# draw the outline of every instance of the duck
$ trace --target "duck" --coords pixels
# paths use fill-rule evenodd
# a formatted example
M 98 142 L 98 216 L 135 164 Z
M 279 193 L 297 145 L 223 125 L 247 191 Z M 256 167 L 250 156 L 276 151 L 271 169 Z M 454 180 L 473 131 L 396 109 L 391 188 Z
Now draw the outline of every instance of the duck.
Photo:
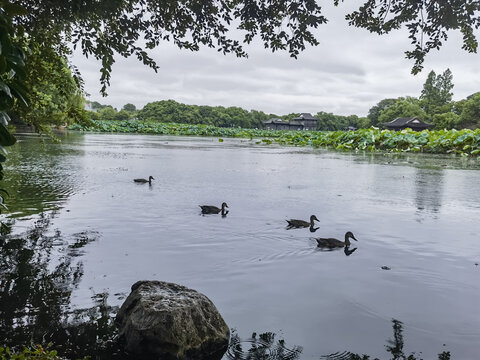
M 215 207 L 217 206 L 207 205 L 198 205 L 200 206 L 202 210 L 201 210 L 203 214 L 217 214 L 221 212 L 226 215 L 225 210 L 225 208 L 228 208 L 228 206 L 224 201 L 221 206 L 221 208 Z
M 310 222 L 306 222 L 308 221 L 294 219 L 286 220 L 288 224 L 287 227 L 289 229 L 294 228 L 298 228 L 309 227 L 313 228 L 314 224 L 314 220 L 319 221 L 317 217 L 315 215 L 311 215 L 310 220 Z
M 350 238 L 356 241 L 358 241 L 355 237 L 352 232 L 349 231 L 345 233 L 345 241 L 341 241 L 337 239 L 333 238 L 316 238 L 317 244 L 318 247 L 331 248 L 342 248 L 346 246 L 350 246 Z
M 141 178 L 135 179 L 132 181 L 139 183 L 147 183 L 151 184 L 151 181 L 154 180 L 153 176 L 149 176 L 149 179 L 148 180 Z

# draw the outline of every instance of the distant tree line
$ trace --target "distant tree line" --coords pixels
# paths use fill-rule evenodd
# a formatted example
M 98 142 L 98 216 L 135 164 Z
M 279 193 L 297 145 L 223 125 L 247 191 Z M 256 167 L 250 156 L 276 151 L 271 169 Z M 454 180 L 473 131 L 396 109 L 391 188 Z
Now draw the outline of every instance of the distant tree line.
M 434 124 L 436 129 L 469 128 L 473 129 L 480 128 L 480 92 L 457 102 L 452 101 L 453 77 L 451 71 L 448 69 L 438 76 L 434 71 L 430 72 L 418 98 L 409 96 L 383 99 L 369 110 L 367 117 L 359 117 L 355 115 L 344 116 L 321 111 L 312 115 L 319 119 L 317 130 L 328 131 L 342 130 L 351 127 L 357 128 L 382 127 L 382 124 L 389 122 L 399 117 L 417 117 L 426 122 Z M 166 123 L 177 123 L 211 125 L 222 127 L 263 128 L 263 122 L 272 118 L 277 118 L 290 121 L 299 116 L 299 112 L 281 116 L 254 110 L 248 111 L 238 107 L 207 106 L 189 105 L 179 103 L 173 100 L 165 100 L 148 103 L 140 111 L 132 104 L 125 104 L 120 111 L 108 105 L 103 105 L 97 102 L 91 102 L 91 120 L 125 120 L 134 119 L 146 121 L 156 121 Z
M 212 125 L 220 127 L 264 128 L 263 122 L 272 118 L 277 118 L 289 121 L 301 114 L 293 113 L 281 116 L 274 114 L 268 114 L 261 111 L 253 110 L 248 111 L 239 107 L 206 106 L 190 105 L 183 104 L 172 100 L 164 100 L 146 104 L 141 110 L 137 110 L 133 104 L 127 104 L 119 111 L 109 105 L 103 105 L 97 102 L 92 102 L 91 105 L 92 110 L 91 115 L 92 120 L 124 120 L 135 119 L 143 121 L 156 121 L 166 123 L 180 123 L 191 124 Z M 349 126 L 353 126 L 358 128 L 371 126 L 367 118 L 360 118 L 355 115 L 345 116 L 322 112 L 313 115 L 320 120 L 318 130 L 332 131 L 339 130 Z

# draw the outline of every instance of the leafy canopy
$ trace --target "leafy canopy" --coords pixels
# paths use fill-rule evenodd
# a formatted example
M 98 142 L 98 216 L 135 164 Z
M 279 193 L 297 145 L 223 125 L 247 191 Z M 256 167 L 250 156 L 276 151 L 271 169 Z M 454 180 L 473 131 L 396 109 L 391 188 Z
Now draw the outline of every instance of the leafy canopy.
M 110 83 L 110 75 L 115 52 L 125 57 L 134 55 L 146 65 L 156 70 L 158 66 L 147 52 L 165 42 L 171 42 L 180 48 L 196 51 L 202 46 L 214 48 L 223 53 L 232 53 L 240 57 L 248 56 L 243 46 L 258 38 L 272 51 L 285 50 L 294 58 L 308 45 L 317 45 L 318 41 L 312 31 L 327 20 L 316 0 L 187 0 L 182 1 L 164 0 L 83 0 L 75 1 L 53 0 L 18 0 L 15 2 L 27 10 L 29 16 L 16 19 L 33 40 L 55 49 L 61 57 L 69 52 L 68 44 L 73 43 L 75 47 L 80 47 L 86 57 L 92 56 L 102 62 L 101 75 L 102 93 Z M 368 0 L 357 10 L 345 16 L 349 24 L 381 35 L 406 25 L 414 48 L 406 52 L 406 56 L 414 60 L 413 73 L 420 72 L 426 54 L 431 50 L 440 48 L 447 39 L 448 30 L 459 30 L 463 35 L 463 50 L 476 53 L 478 42 L 473 30 L 480 26 L 480 2 L 476 0 L 433 0 L 429 1 L 407 0 Z M 338 6 L 341 0 L 334 0 Z M 232 32 L 235 28 L 241 32 Z
M 416 74 L 422 70 L 426 55 L 433 49 L 439 49 L 448 38 L 448 31 L 453 30 L 459 30 L 463 37 L 462 49 L 476 53 L 478 46 L 478 40 L 473 32 L 480 27 L 480 2 L 476 0 L 431 0 L 427 1 L 409 0 L 369 0 L 356 11 L 346 16 L 350 25 L 365 28 L 374 33 L 385 34 L 404 25 L 408 29 L 413 49 L 405 52 L 407 58 L 415 60 L 411 73 Z M 337 4 L 340 0 L 335 0 Z
M 315 0 L 279 0 L 274 2 L 267 0 L 249 1 L 227 0 L 188 0 L 184 1 L 130 0 L 84 0 L 75 2 L 60 0 L 20 0 L 17 2 L 27 9 L 29 16 L 19 20 L 33 38 L 39 33 L 49 33 L 54 41 L 50 44 L 60 51 L 68 51 L 66 44 L 73 43 L 75 47 L 79 46 L 87 57 L 91 55 L 102 62 L 101 74 L 102 92 L 105 92 L 110 80 L 110 74 L 115 52 L 125 57 L 134 55 L 142 62 L 156 70 L 158 67 L 147 51 L 156 47 L 164 41 L 172 42 L 180 48 L 195 51 L 204 46 L 215 48 L 224 53 L 233 53 L 240 57 L 248 56 L 241 43 L 250 43 L 258 34 L 266 47 L 275 50 L 287 50 L 294 58 L 305 48 L 306 44 L 319 44 L 310 30 L 327 21 L 321 14 L 321 9 Z M 235 39 L 229 36 L 229 31 L 234 27 L 243 30 L 243 39 Z
M 424 83 L 420 98 L 422 102 L 422 106 L 428 115 L 432 116 L 438 113 L 441 107 L 450 103 L 452 100 L 453 93 L 450 91 L 454 88 L 453 80 L 453 76 L 450 70 L 446 69 L 443 74 L 438 75 L 432 70 L 429 74 L 425 83 Z
M 411 97 L 401 97 L 396 100 L 394 104 L 381 111 L 378 119 L 380 123 L 384 123 L 389 122 L 399 117 L 418 117 L 423 120 L 426 116 L 426 114 L 420 105 L 420 101 L 418 99 Z

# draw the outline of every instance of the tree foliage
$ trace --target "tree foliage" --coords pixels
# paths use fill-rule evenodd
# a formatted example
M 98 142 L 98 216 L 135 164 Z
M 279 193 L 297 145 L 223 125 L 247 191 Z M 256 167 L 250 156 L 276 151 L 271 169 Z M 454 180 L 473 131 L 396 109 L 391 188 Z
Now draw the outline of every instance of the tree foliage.
M 333 113 L 319 112 L 313 117 L 319 118 L 318 125 L 318 130 L 327 131 L 331 131 L 342 130 L 349 127 L 362 128 L 370 126 L 370 122 L 365 118 L 360 118 L 356 115 L 342 116 L 344 115 L 334 115 Z
M 146 104 L 144 108 L 138 111 L 137 115 L 140 120 L 149 121 L 157 121 L 167 123 L 176 122 L 176 123 L 212 125 L 220 127 L 263 128 L 263 121 L 267 120 L 272 117 L 279 117 L 272 114 L 269 115 L 259 111 L 248 111 L 238 107 L 206 106 L 188 105 L 177 102 L 173 100 L 168 100 L 164 101 L 159 101 Z
M 462 103 L 460 117 L 458 121 L 458 126 L 466 128 L 480 128 L 480 93 L 476 93 L 468 98 Z
M 131 113 L 135 112 L 137 110 L 135 105 L 130 103 L 128 103 L 123 106 L 122 110 L 124 110 Z
M 420 102 L 417 98 L 409 97 L 401 97 L 396 100 L 394 104 L 381 111 L 378 119 L 380 124 L 388 122 L 400 117 L 418 117 L 421 119 L 425 119 L 426 115 L 425 111 L 420 107 Z
M 420 96 L 422 108 L 424 109 L 430 119 L 436 114 L 447 112 L 441 108 L 450 103 L 451 103 L 453 94 L 451 91 L 454 87 L 453 80 L 453 76 L 450 70 L 448 69 L 443 72 L 443 74 L 437 75 L 433 70 L 429 73 Z
M 388 98 L 387 99 L 383 99 L 370 109 L 367 116 L 372 126 L 379 126 L 379 117 L 381 112 L 396 103 L 396 99 Z
M 368 0 L 356 11 L 346 16 L 350 25 L 365 28 L 372 32 L 384 34 L 404 26 L 408 29 L 413 49 L 405 52 L 407 58 L 415 60 L 411 73 L 416 74 L 422 70 L 426 55 L 433 49 L 439 49 L 448 38 L 448 32 L 452 30 L 459 30 L 463 37 L 462 49 L 471 52 L 477 52 L 478 42 L 474 31 L 480 27 L 480 2 L 476 0 L 432 0 L 428 1 L 408 0 L 393 0 L 389 1 L 375 0 Z
M 196 51 L 202 46 L 214 48 L 223 53 L 232 53 L 240 57 L 248 56 L 243 46 L 257 38 L 271 51 L 284 50 L 295 58 L 308 45 L 318 45 L 313 29 L 328 22 L 316 0 L 238 0 L 204 1 L 192 0 L 180 1 L 166 0 L 160 2 L 156 0 L 88 0 L 76 1 L 52 0 L 17 0 L 16 2 L 27 9 L 29 16 L 16 20 L 25 28 L 33 41 L 56 50 L 61 57 L 69 52 L 68 44 L 72 43 L 81 49 L 85 56 L 92 56 L 102 62 L 100 82 L 104 93 L 109 84 L 115 52 L 125 57 L 135 56 L 144 64 L 156 70 L 158 66 L 147 52 L 165 42 L 171 42 L 181 49 Z M 420 71 L 426 54 L 433 49 L 438 49 L 446 41 L 448 30 L 460 30 L 463 36 L 463 50 L 476 53 L 478 43 L 474 31 L 480 24 L 480 3 L 475 0 L 435 0 L 429 1 L 407 0 L 368 0 L 357 10 L 345 16 L 350 25 L 366 29 L 383 35 L 404 25 L 408 28 L 414 49 L 406 52 L 406 56 L 414 60 L 413 74 Z M 340 0 L 334 0 L 335 5 L 339 5 Z
M 448 69 L 438 76 L 433 70 L 429 73 L 425 82 L 419 98 L 409 97 L 401 97 L 397 99 L 383 99 L 376 105 L 369 110 L 368 116 L 373 126 L 381 126 L 382 123 L 391 121 L 398 117 L 418 117 L 423 120 L 434 124 L 436 129 L 457 129 L 466 128 L 475 129 L 480 128 L 480 91 L 464 99 L 456 102 L 452 101 L 453 77 L 452 72 Z
M 14 145 L 16 141 L 15 137 L 11 135 L 7 127 L 10 118 L 7 112 L 14 106 L 16 102 L 24 106 L 28 106 L 28 99 L 25 84 L 25 54 L 22 48 L 16 41 L 16 37 L 21 35 L 21 29 L 15 26 L 11 20 L 13 16 L 24 14 L 24 9 L 4 0 L 0 0 L 0 90 L 0 180 L 3 180 L 3 167 L 2 163 L 6 161 L 7 152 L 5 147 Z M 6 190 L 0 188 L 0 206 L 6 209 L 3 196 L 7 194 Z M 5 226 L 1 223 L 2 228 Z
M 44 47 L 37 43 L 32 42 L 28 42 L 23 46 L 29 48 L 29 54 L 26 60 L 26 66 L 27 70 L 26 75 L 26 89 L 30 102 L 30 107 L 25 107 L 16 105 L 13 109 L 15 113 L 24 121 L 35 126 L 37 131 L 48 132 L 52 131 L 50 125 L 59 125 L 68 124 L 73 122 L 80 123 L 87 121 L 87 114 L 84 108 L 84 100 L 80 85 L 76 77 L 74 77 L 65 59 L 57 54 L 54 50 L 48 47 Z
M 75 47 L 80 47 L 84 55 L 94 57 L 102 62 L 101 75 L 102 93 L 110 83 L 110 75 L 115 53 L 125 57 L 133 55 L 146 65 L 156 70 L 158 66 L 147 52 L 165 42 L 171 42 L 180 48 L 195 51 L 204 46 L 217 49 L 224 53 L 233 53 L 241 58 L 248 55 L 241 44 L 250 43 L 258 35 L 266 48 L 273 51 L 286 50 L 292 57 L 297 57 L 307 44 L 315 45 L 319 43 L 310 30 L 327 21 L 321 13 L 321 8 L 315 0 L 281 0 L 272 2 L 268 0 L 244 1 L 231 0 L 213 1 L 204 1 L 190 0 L 185 1 L 127 0 L 106 1 L 88 0 L 69 2 L 62 0 L 18 0 L 29 11 L 29 17 L 19 20 L 34 39 L 37 33 L 46 33 L 54 34 L 55 42 L 50 45 L 62 53 L 68 50 L 66 44 L 73 43 Z M 241 29 L 243 39 L 237 39 L 230 34 L 233 28 Z

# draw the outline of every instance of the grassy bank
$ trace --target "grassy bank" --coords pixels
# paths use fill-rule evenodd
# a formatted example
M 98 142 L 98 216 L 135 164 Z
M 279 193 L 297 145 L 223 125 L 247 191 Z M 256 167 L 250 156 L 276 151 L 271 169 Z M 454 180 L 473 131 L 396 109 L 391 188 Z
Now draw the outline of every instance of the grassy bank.
M 480 129 L 474 130 L 440 130 L 416 132 L 411 130 L 396 131 L 382 130 L 374 128 L 351 131 L 335 131 L 331 132 L 315 131 L 287 131 L 229 128 L 222 128 L 206 125 L 198 125 L 135 121 L 94 121 L 94 126 L 84 127 L 75 124 L 68 127 L 72 130 L 103 132 L 136 133 L 174 135 L 186 135 L 259 139 L 266 144 L 274 142 L 284 145 L 288 145 L 322 147 L 350 151 L 414 152 L 437 153 L 442 154 L 453 153 L 465 156 L 478 156 L 480 152 Z

